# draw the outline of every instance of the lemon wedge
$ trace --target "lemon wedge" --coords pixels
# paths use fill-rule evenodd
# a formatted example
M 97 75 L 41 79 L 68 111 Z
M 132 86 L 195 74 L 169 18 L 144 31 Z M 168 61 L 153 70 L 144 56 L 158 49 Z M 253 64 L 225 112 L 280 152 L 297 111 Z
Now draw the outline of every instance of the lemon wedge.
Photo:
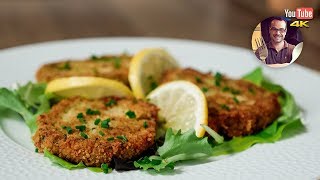
M 176 61 L 168 52 L 163 49 L 159 48 L 152 48 L 148 49 L 144 49 L 135 54 L 130 64 L 129 71 L 129 75 L 128 77 L 131 88 L 135 97 L 139 98 L 143 98 L 152 90 L 158 85 L 163 72 L 167 70 L 172 68 L 179 67 L 178 63 Z
M 208 113 L 207 102 L 205 97 L 202 91 L 195 85 L 187 81 L 175 81 L 173 82 L 167 83 L 160 86 L 153 91 L 147 96 L 147 100 L 152 103 L 156 105 L 160 108 L 159 115 L 159 119 L 165 121 L 164 125 L 166 129 L 167 128 L 171 128 L 176 131 L 180 130 L 184 132 L 190 129 L 194 128 L 196 133 L 196 137 L 203 137 L 205 133 L 205 129 L 201 125 L 208 125 Z
M 51 93 L 60 97 L 68 97 L 79 96 L 91 99 L 99 98 L 108 96 L 129 97 L 133 97 L 133 95 L 129 88 L 119 81 L 96 77 L 68 77 L 56 79 L 48 83 L 45 92 L 46 94 Z

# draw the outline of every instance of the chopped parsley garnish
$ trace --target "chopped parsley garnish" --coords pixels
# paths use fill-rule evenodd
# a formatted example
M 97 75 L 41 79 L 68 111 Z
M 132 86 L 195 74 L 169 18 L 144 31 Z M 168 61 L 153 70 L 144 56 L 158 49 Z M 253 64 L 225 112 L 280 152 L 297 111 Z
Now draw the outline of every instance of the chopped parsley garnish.
M 113 62 L 115 68 L 118 69 L 121 67 L 121 59 L 117 57 L 114 57 Z
M 110 127 L 109 124 L 110 120 L 111 122 L 110 118 L 107 119 L 102 121 L 101 123 L 101 127 L 104 128 L 109 128 Z
M 235 89 L 232 89 L 230 90 L 233 95 L 237 95 L 240 94 L 240 91 Z
M 103 172 L 107 174 L 108 172 L 109 174 L 109 169 L 108 164 L 103 164 L 105 163 L 101 164 L 101 168 L 103 171 Z
M 83 113 L 79 113 L 77 116 L 77 119 L 82 123 L 86 123 L 86 121 L 85 121 Z
M 197 76 L 196 75 L 195 79 L 197 83 L 202 83 L 202 80 Z
M 75 128 L 82 132 L 83 131 L 86 129 L 86 126 L 82 125 L 78 125 L 80 126 L 75 126 Z
M 101 119 L 99 118 L 95 120 L 94 123 L 96 125 L 98 125 L 100 123 Z
M 225 104 L 223 104 L 222 103 L 221 108 L 226 110 L 229 111 L 230 111 L 230 107 Z
M 148 125 L 146 121 L 144 121 L 143 126 L 144 128 L 148 128 Z
M 223 87 L 222 91 L 225 92 L 229 91 L 230 92 L 234 95 L 237 95 L 241 93 L 240 91 L 227 86 L 226 86 L 224 87 Z
M 253 88 L 251 87 L 248 88 L 248 89 L 251 94 L 255 94 L 255 92 Z
M 98 110 L 93 110 L 89 108 L 88 108 L 86 112 L 87 115 L 100 115 L 100 111 Z
M 223 92 L 230 91 L 230 88 L 226 86 L 225 87 L 224 86 L 222 90 Z
M 67 126 L 63 126 L 62 128 L 66 130 L 68 134 L 72 134 L 73 131 L 71 127 Z
M 114 137 L 111 137 L 107 138 L 107 141 L 113 141 L 114 139 Z
M 235 97 L 233 97 L 234 102 L 237 104 L 239 104 L 240 103 L 238 99 Z
M 110 99 L 109 102 L 105 103 L 105 106 L 108 107 L 112 106 L 117 104 L 117 101 L 113 99 Z
M 90 59 L 92 60 L 96 60 L 99 59 L 96 55 L 92 55 Z
M 202 90 L 204 93 L 208 92 L 208 88 L 204 87 L 203 86 Z
M 88 135 L 83 132 L 80 132 L 80 134 L 84 139 L 88 139 Z
M 125 137 L 127 136 L 122 135 L 121 136 L 117 136 L 117 140 L 118 139 L 122 140 L 122 142 L 127 142 L 129 140 Z
M 35 152 L 38 153 L 38 148 L 35 148 Z
M 70 70 L 71 69 L 70 62 L 68 61 L 64 63 L 63 66 L 59 67 L 58 68 L 58 69 L 63 70 Z
M 104 135 L 106 134 L 101 131 L 99 131 L 99 134 L 102 136 L 106 136 Z
M 216 71 L 215 78 L 215 84 L 216 86 L 220 86 L 221 85 L 222 75 L 221 73 L 217 72 Z
M 129 109 L 126 113 L 126 117 L 127 116 L 131 119 L 136 118 L 136 116 L 135 112 L 134 112 L 130 110 Z

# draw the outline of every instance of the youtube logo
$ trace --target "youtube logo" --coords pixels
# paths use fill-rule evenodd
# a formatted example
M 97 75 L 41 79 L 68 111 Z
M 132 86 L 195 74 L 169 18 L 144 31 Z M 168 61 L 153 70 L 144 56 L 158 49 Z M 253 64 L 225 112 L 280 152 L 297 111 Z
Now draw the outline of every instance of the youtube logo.
M 307 20 L 308 19 L 313 19 L 313 8 L 306 8 L 300 7 L 302 8 L 296 8 L 295 14 L 297 19 Z

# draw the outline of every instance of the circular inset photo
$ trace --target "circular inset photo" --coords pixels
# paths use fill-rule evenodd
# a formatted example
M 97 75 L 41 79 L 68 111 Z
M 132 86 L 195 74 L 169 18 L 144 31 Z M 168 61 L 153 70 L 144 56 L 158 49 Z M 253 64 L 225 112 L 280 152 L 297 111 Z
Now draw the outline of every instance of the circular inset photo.
M 297 59 L 301 52 L 303 47 L 303 38 L 301 32 L 299 28 L 294 26 L 290 26 L 291 21 L 283 17 L 269 17 L 258 24 L 254 30 L 252 37 L 252 48 L 254 53 L 258 60 L 271 67 L 284 67 L 292 63 Z

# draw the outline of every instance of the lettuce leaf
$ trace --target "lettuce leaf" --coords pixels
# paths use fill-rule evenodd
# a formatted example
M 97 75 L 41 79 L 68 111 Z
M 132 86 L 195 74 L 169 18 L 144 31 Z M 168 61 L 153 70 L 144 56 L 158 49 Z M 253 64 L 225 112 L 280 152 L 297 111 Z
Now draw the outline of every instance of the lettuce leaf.
M 48 151 L 49 150 L 44 149 L 44 156 L 50 159 L 51 162 L 58 165 L 62 167 L 70 170 L 73 169 L 77 169 L 86 168 L 86 166 L 82 163 L 84 162 L 81 162 L 77 164 L 73 164 L 64 160 L 61 158 L 54 155 Z
M 303 126 L 301 122 L 300 111 L 292 95 L 281 86 L 270 82 L 264 79 L 261 68 L 256 69 L 242 78 L 256 84 L 270 91 L 280 93 L 279 101 L 281 106 L 281 116 L 276 119 L 273 123 L 263 130 L 256 134 L 243 137 L 235 137 L 231 140 L 218 145 L 213 148 L 213 156 L 216 156 L 225 154 L 229 154 L 242 151 L 247 149 L 253 145 L 257 143 L 267 143 L 274 142 L 280 139 L 285 132 L 298 129 L 303 129 Z
M 0 107 L 9 109 L 21 115 L 25 121 L 31 132 L 31 134 L 35 132 L 37 128 L 36 121 L 36 117 L 41 114 L 49 110 L 50 108 L 49 97 L 44 94 L 46 86 L 45 84 L 34 84 L 30 82 L 25 85 L 20 87 L 16 90 L 10 90 L 6 88 L 0 88 Z
M 159 156 L 144 157 L 139 160 L 134 162 L 135 167 L 145 169 L 143 170 L 151 169 L 155 169 L 156 171 L 160 171 L 168 168 L 173 170 L 174 166 L 174 163 L 180 161 L 195 159 L 201 159 L 199 158 L 209 157 L 212 153 L 212 148 L 208 141 L 207 137 L 203 138 L 199 138 L 195 135 L 195 131 L 196 130 L 192 129 L 182 134 L 179 130 L 175 135 L 170 127 L 169 128 L 166 133 L 165 138 L 164 144 L 158 148 L 157 152 Z

